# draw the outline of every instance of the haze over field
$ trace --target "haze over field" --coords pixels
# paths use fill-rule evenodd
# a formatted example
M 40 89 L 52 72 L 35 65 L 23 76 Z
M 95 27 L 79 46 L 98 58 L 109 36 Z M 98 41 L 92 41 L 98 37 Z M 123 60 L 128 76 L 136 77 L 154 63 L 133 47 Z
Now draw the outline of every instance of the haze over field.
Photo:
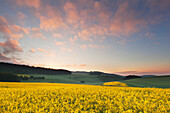
M 161 75 L 170 74 L 170 54 L 169 50 L 170 46 L 170 7 L 170 0 L 94 0 L 47 0 L 0 0 L 0 61 L 34 66 L 38 66 L 59 69 L 67 69 L 73 71 L 93 71 L 93 70 L 124 75 L 132 74 L 145 75 L 143 74 L 152 75 L 152 74 Z

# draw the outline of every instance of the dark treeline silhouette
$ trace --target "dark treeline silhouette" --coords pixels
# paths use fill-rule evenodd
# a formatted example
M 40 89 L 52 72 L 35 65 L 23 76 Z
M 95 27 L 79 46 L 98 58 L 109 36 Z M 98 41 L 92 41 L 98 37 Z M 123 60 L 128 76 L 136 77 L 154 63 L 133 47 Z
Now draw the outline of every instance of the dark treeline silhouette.
M 91 75 L 101 75 L 103 73 L 101 72 L 96 71 L 92 71 L 88 73 Z
M 30 66 L 26 65 L 22 65 L 9 63 L 0 62 L 0 72 L 19 74 L 41 74 L 50 75 L 65 74 L 71 74 L 71 72 L 67 70 L 61 69 L 54 69 L 39 67 Z
M 20 82 L 20 78 L 16 75 L 8 73 L 0 73 L 0 82 Z
M 38 79 L 45 79 L 45 77 L 40 77 L 28 76 L 18 76 L 20 80 L 24 80 L 35 79 L 33 80 Z
M 134 75 L 129 75 L 125 77 L 124 80 L 132 79 L 141 78 L 140 76 Z

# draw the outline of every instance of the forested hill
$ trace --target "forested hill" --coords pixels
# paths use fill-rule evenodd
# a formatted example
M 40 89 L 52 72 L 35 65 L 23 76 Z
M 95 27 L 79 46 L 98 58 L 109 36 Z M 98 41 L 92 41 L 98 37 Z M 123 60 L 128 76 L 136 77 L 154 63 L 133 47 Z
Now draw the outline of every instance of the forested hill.
M 8 73 L 19 74 L 43 74 L 50 75 L 65 74 L 71 74 L 71 71 L 60 69 L 53 69 L 38 67 L 31 66 L 25 65 L 14 64 L 8 63 L 0 62 L 0 72 Z

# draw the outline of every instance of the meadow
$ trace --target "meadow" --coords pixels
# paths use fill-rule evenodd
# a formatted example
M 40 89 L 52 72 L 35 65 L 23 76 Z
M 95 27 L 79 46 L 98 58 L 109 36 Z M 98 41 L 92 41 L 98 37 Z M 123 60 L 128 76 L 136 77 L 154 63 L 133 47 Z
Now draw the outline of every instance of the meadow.
M 149 87 L 164 88 L 170 88 L 170 75 L 166 75 L 168 76 L 158 76 L 150 77 L 142 78 L 132 79 L 121 81 L 121 82 L 125 83 L 129 86 L 136 87 Z
M 62 113 L 66 112 L 71 113 L 129 113 L 166 113 L 170 112 L 170 89 L 152 88 L 148 88 L 126 87 L 121 87 L 89 85 L 72 84 L 52 83 L 26 83 L 4 82 L 0 82 L 0 113 L 19 113 L 23 112 L 30 113 L 39 112 L 44 113 L 42 112 L 56 113 L 60 112 Z

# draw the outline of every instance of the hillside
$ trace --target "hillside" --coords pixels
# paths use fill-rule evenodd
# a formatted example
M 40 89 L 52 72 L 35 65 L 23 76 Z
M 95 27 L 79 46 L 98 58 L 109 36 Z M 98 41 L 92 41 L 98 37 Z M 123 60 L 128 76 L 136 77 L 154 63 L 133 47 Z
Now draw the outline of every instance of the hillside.
M 39 67 L 35 67 L 31 66 L 14 64 L 0 62 L 0 72 L 7 73 L 17 74 L 20 78 L 21 82 L 43 82 L 60 83 L 73 83 L 94 84 L 98 84 L 100 85 L 104 83 L 104 82 L 115 81 L 123 80 L 123 76 L 118 75 L 116 74 L 112 74 L 100 72 L 91 71 L 91 72 L 80 71 L 74 72 L 73 73 L 69 71 L 65 70 L 59 70 L 43 68 Z M 25 76 L 26 77 L 21 77 L 21 76 Z M 58 76 L 53 76 L 56 75 Z
M 71 74 L 71 72 L 67 70 L 60 69 L 56 70 L 58 69 L 51 69 L 39 67 L 30 66 L 26 65 L 13 64 L 9 63 L 0 62 L 0 72 L 8 73 L 19 74 L 39 74 L 52 75 Z
M 127 84 L 128 86 L 137 87 L 151 87 L 166 88 L 170 88 L 170 75 L 168 76 L 146 76 L 141 78 L 137 78 L 126 80 L 124 79 L 127 77 L 115 74 L 112 74 L 94 71 L 89 72 L 81 71 L 73 72 L 73 73 L 67 70 L 65 70 L 59 69 L 59 70 L 43 68 L 39 67 L 35 67 L 24 65 L 13 64 L 0 62 L 0 73 L 12 73 L 10 74 L 3 74 L 3 77 L 5 77 L 5 79 L 1 81 L 13 81 L 30 82 L 39 82 L 58 83 L 65 83 L 82 84 L 86 84 L 101 85 L 106 82 L 116 81 L 120 81 Z M 13 76 L 12 76 L 10 75 L 16 75 L 20 78 L 19 79 Z M 15 78 L 12 80 L 13 77 Z
M 30 76 L 34 76 L 35 78 L 38 77 L 43 77 L 46 79 L 36 79 L 22 80 L 22 82 L 44 82 L 59 83 L 73 83 L 78 84 L 76 83 L 80 84 L 81 83 L 86 84 L 90 84 L 101 85 L 105 82 L 111 81 L 115 81 L 124 80 L 120 77 L 115 76 L 111 75 L 113 76 L 109 75 L 111 76 L 106 75 L 108 76 L 104 75 L 95 75 L 83 74 L 85 75 L 81 74 L 78 74 L 64 75 L 59 76 L 61 75 L 53 76 L 55 75 L 36 74 L 30 74 Z
M 0 82 L 20 82 L 20 80 L 18 76 L 13 74 L 5 73 L 0 73 Z
M 121 81 L 121 82 L 125 83 L 129 86 L 140 87 L 150 87 L 165 88 L 170 88 L 170 75 L 166 75 L 168 76 L 157 76 L 149 77 L 139 78 L 127 80 Z

